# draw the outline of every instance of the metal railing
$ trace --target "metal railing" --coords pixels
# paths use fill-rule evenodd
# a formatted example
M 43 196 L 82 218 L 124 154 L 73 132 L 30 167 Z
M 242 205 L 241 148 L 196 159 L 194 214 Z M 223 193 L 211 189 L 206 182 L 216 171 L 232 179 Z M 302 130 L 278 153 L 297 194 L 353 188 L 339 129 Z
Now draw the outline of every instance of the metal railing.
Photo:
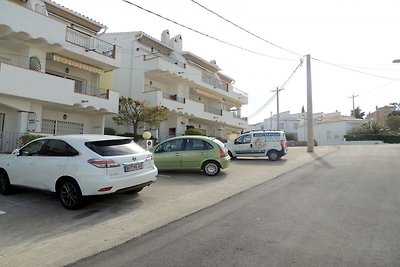
M 185 100 L 185 98 L 179 97 L 176 95 L 171 95 L 164 92 L 162 94 L 163 98 L 168 99 L 182 103 L 183 103 L 187 102 Z
M 67 26 L 66 35 L 66 41 L 85 48 L 88 51 L 93 51 L 104 55 L 110 57 L 115 58 L 115 45 L 114 45 L 102 40 L 79 31 L 71 28 Z
M 97 97 L 107 99 L 109 99 L 109 90 L 96 87 L 81 83 L 82 82 L 75 81 L 75 88 L 74 92 Z

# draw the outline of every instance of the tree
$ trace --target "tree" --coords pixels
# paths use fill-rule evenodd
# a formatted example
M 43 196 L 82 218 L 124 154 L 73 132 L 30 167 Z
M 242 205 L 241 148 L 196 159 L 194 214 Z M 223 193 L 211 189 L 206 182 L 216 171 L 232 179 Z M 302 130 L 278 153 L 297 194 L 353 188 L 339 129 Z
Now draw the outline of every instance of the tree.
M 135 100 L 129 97 L 125 97 L 121 96 L 119 100 L 119 112 L 117 116 L 113 117 L 113 121 L 118 125 L 133 126 L 133 134 L 137 135 L 138 128 L 142 126 L 146 123 L 150 126 L 157 125 L 161 122 L 168 120 L 168 109 L 164 106 L 149 106 L 149 102 L 145 100 Z
M 375 121 L 368 121 L 363 123 L 361 123 L 363 124 L 350 130 L 347 134 L 348 135 L 353 136 L 375 134 L 381 134 L 385 131 L 385 127 L 384 127 Z
M 354 117 L 359 119 L 363 119 L 365 115 L 365 112 L 362 112 L 360 107 L 357 107 L 357 108 L 351 111 L 351 116 L 355 116 Z
M 400 115 L 393 115 L 391 114 L 387 119 L 387 125 L 390 130 L 396 133 L 400 133 Z

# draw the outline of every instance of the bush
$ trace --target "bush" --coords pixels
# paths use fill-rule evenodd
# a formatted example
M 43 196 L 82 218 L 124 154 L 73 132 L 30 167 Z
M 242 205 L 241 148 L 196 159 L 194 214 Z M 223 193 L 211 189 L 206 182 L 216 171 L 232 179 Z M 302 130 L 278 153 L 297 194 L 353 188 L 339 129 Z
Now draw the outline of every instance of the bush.
M 285 134 L 288 141 L 296 141 L 298 140 L 297 133 L 286 132 Z
M 104 130 L 104 134 L 107 135 L 116 135 L 116 130 L 112 128 L 105 127 Z
M 186 130 L 184 134 L 185 135 L 203 135 L 201 131 L 198 129 L 194 128 L 190 128 Z
M 381 141 L 385 143 L 400 143 L 400 135 L 384 134 L 365 134 L 361 135 L 347 135 L 343 136 L 345 137 L 347 141 Z
M 22 145 L 24 145 L 31 141 L 44 136 L 39 135 L 31 134 L 27 133 L 25 134 L 18 139 L 21 141 Z

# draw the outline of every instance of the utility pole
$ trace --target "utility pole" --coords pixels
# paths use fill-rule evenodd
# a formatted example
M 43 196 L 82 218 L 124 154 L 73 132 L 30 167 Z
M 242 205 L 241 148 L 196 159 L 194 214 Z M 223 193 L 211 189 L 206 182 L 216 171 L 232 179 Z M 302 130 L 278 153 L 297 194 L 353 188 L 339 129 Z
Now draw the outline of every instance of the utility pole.
M 313 119 L 312 98 L 312 88 L 311 73 L 311 69 L 310 54 L 306 55 L 307 67 L 307 152 L 313 152 L 314 150 L 314 145 L 313 126 Z
M 277 89 L 272 91 L 272 92 L 276 92 L 277 104 L 277 129 L 275 130 L 279 130 L 279 91 L 284 90 L 283 88 L 279 89 L 277 86 Z
M 352 98 L 353 116 L 356 117 L 355 110 L 355 97 L 357 97 L 360 95 L 354 95 L 354 92 L 353 95 L 348 98 Z

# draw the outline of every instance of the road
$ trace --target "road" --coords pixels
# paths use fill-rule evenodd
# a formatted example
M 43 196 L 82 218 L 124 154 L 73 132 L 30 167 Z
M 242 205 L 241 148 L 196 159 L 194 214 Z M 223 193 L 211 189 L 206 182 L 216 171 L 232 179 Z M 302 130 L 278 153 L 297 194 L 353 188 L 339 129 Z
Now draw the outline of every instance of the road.
M 337 151 L 297 169 L 234 196 L 213 206 L 141 236 L 112 249 L 77 262 L 71 266 L 400 266 L 400 163 L 400 146 L 353 146 L 341 148 Z

